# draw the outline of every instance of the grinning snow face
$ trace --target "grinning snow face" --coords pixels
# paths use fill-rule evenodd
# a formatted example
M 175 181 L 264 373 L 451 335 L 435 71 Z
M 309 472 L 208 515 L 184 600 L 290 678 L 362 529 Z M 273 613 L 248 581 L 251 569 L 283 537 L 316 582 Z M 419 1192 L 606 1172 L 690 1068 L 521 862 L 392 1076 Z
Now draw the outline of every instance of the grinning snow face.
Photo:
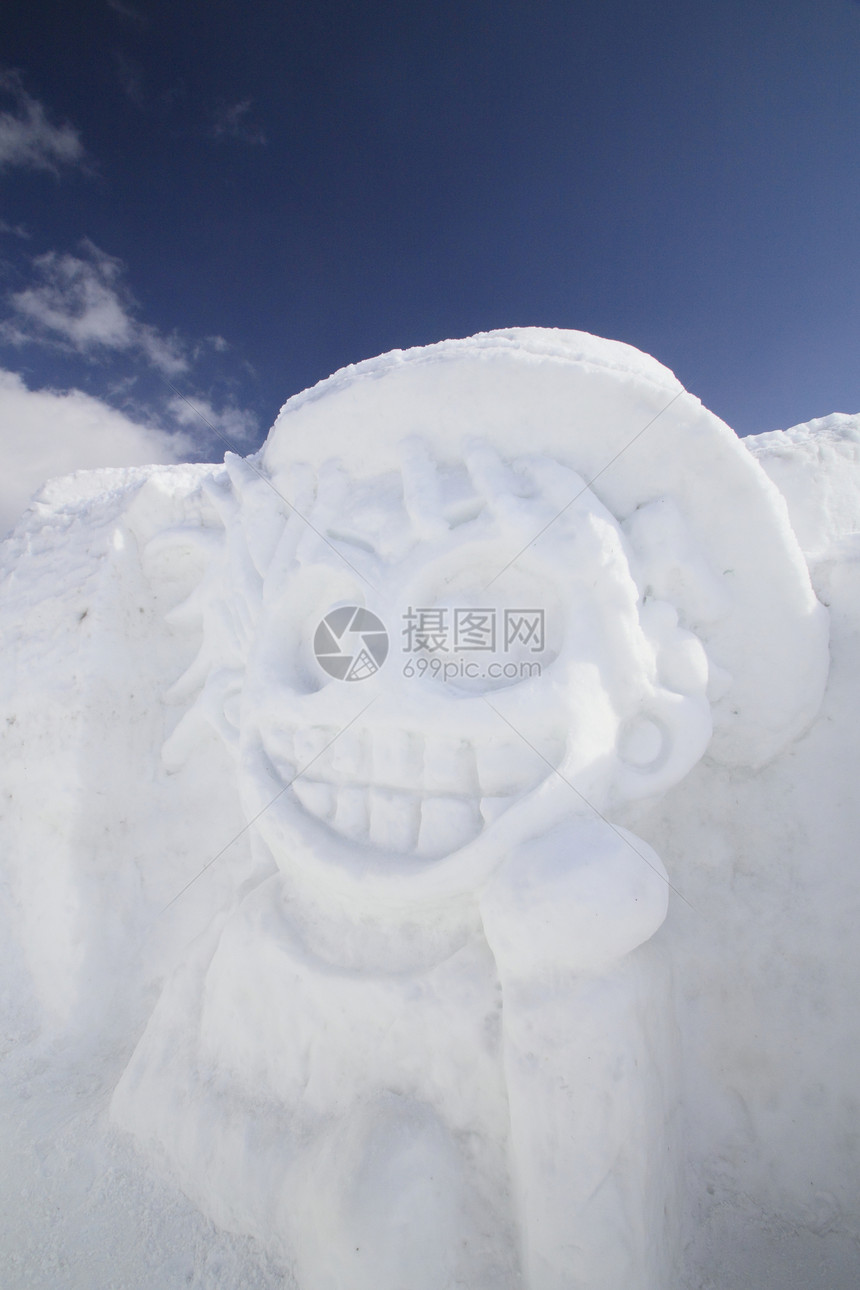
M 702 753 L 710 732 L 705 654 L 665 604 L 653 623 L 641 606 L 621 529 L 575 472 L 543 457 L 504 462 L 484 442 L 471 443 L 461 463 L 438 468 L 415 441 L 404 444 L 402 470 L 357 482 L 332 463 L 315 479 L 298 467 L 287 488 L 294 511 L 262 558 L 261 527 L 274 495 L 255 480 L 244 496 L 235 462 L 231 473 L 240 504 L 227 524 L 226 555 L 210 577 L 207 657 L 229 657 L 231 666 L 209 670 L 222 689 L 217 723 L 235 743 L 244 807 L 279 866 L 355 899 L 411 904 L 475 890 L 516 840 L 541 832 L 562 816 L 604 811 L 609 802 L 660 790 L 680 778 Z M 383 620 L 391 642 L 387 659 L 374 675 L 351 684 L 325 674 L 313 652 L 318 625 L 332 608 L 363 605 Z M 417 610 L 452 620 L 458 609 L 495 617 L 496 649 L 467 654 L 450 635 L 421 650 L 407 628 Z M 668 647 L 689 656 L 683 695 L 659 683 L 659 657 Z M 541 612 L 544 634 L 501 641 L 505 613 Z M 248 581 L 245 598 L 224 596 L 224 580 Z

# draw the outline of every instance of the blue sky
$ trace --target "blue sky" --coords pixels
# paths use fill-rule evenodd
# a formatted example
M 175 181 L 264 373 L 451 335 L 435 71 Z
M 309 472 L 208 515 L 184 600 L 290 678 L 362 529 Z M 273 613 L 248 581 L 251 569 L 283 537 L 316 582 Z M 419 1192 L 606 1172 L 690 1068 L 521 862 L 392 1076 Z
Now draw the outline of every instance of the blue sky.
M 185 395 L 241 451 L 256 447 L 285 398 L 345 364 L 391 349 L 517 324 L 572 327 L 627 341 L 653 354 L 741 434 L 783 427 L 833 411 L 860 411 L 860 5 L 852 0 L 600 0 L 464 0 L 421 5 L 400 1 L 77 0 L 5 0 L 0 25 L 0 368 L 0 447 L 11 448 L 28 488 L 38 473 L 100 463 L 106 433 L 129 460 L 221 455 L 223 446 L 176 396 Z M 80 424 L 83 413 L 102 420 L 98 451 Z M 28 436 L 39 443 L 36 464 L 25 461 Z M 56 421 L 55 446 L 41 421 Z

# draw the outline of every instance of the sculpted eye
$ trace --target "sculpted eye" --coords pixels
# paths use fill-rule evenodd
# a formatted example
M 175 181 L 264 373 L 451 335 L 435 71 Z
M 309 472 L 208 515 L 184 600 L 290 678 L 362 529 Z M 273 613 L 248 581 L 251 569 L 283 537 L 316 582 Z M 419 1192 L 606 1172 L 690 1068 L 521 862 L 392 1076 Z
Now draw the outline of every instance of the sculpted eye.
M 400 613 L 398 644 L 405 675 L 446 683 L 455 690 L 470 694 L 507 687 L 537 678 L 556 660 L 562 646 L 568 589 L 559 586 L 555 574 L 531 558 L 522 567 L 501 568 L 497 544 L 484 542 L 455 549 L 420 574 L 404 593 L 406 598 Z

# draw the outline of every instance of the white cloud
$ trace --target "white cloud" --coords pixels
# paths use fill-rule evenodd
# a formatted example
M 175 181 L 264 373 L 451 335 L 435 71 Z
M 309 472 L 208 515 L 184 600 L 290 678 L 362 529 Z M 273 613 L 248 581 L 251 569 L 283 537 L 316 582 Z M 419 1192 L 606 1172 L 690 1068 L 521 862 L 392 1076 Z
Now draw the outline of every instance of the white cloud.
M 82 164 L 85 157 L 85 151 L 77 131 L 69 124 L 55 125 L 50 121 L 42 104 L 27 93 L 17 71 L 0 72 L 0 90 L 12 99 L 12 110 L 0 112 L 0 168 L 17 165 L 29 168 L 47 170 L 58 175 L 60 166 Z
M 259 430 L 258 420 L 251 412 L 229 404 L 219 411 L 206 399 L 192 395 L 188 398 L 180 396 L 172 398 L 168 404 L 168 409 L 177 425 L 199 432 L 201 425 L 207 426 L 224 445 L 241 451 L 243 446 L 252 440 Z
M 16 316 L 14 325 L 5 327 L 6 339 L 14 342 L 53 340 L 84 354 L 107 350 L 139 352 L 156 369 L 167 375 L 176 375 L 187 370 L 189 364 L 176 337 L 167 337 L 135 317 L 136 305 L 123 280 L 123 264 L 85 239 L 82 244 L 83 257 L 51 251 L 32 260 L 37 280 L 36 284 L 10 294 L 9 301 Z
M 48 390 L 30 391 L 18 375 L 0 368 L 0 538 L 7 532 L 45 480 L 81 469 L 176 462 L 185 458 L 192 446 L 191 438 L 135 422 L 105 403 L 78 390 L 58 392 Z

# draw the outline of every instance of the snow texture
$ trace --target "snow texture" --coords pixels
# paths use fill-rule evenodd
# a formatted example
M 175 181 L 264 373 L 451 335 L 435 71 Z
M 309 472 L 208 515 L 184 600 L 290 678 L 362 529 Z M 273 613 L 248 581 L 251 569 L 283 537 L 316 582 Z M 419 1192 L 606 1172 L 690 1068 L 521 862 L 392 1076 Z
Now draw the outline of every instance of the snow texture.
M 860 631 L 860 419 L 838 416 L 742 443 L 651 357 L 581 333 L 521 329 L 386 355 L 343 371 L 287 402 L 259 455 L 223 464 L 94 471 L 49 484 L 2 548 L 4 802 L 2 832 L 4 1158 L 14 1162 L 4 1193 L 4 1286 L 295 1286 L 302 1290 L 662 1290 L 845 1289 L 858 1283 L 857 972 L 856 648 Z M 361 680 L 333 680 L 314 653 L 349 641 Z M 377 637 L 350 635 L 356 607 L 379 616 L 389 635 L 381 668 Z

